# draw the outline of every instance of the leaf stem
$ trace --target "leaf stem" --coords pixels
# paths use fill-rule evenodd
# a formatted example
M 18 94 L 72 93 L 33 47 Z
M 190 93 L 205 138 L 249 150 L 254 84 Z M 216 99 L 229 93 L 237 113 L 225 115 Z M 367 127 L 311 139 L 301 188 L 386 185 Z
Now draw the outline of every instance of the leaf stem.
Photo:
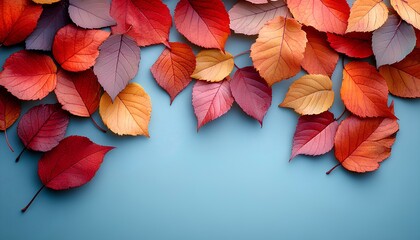
M 347 111 L 347 109 L 346 107 L 339 117 L 335 119 L 337 121 L 341 119 Z
M 92 116 L 91 114 L 90 118 L 97 129 L 104 133 L 108 132 L 103 128 L 100 126 L 99 125 Z
M 241 69 L 235 64 L 237 63 L 234 63 L 234 67 L 238 69 Z
M 326 172 L 327 176 L 328 175 L 335 169 L 340 166 L 341 166 L 341 163 L 338 163 L 338 164 L 333 167 L 333 168 Z
M 14 150 L 11 145 L 8 138 L 7 129 L 4 130 L 5 138 L 6 142 L 9 148 L 13 153 L 14 151 Z
M 234 56 L 233 58 L 236 58 L 243 55 L 251 53 L 250 52 L 250 50 L 245 50 L 247 51 L 244 51 Z
M 24 214 L 31 205 L 36 198 L 43 189 L 44 189 L 45 185 L 43 185 L 37 192 L 33 197 L 29 203 L 23 208 L 21 210 L 22 214 L 23 212 Z
M 23 153 L 27 150 L 26 146 L 25 146 L 17 157 L 15 161 L 16 163 L 19 162 L 20 159 Z

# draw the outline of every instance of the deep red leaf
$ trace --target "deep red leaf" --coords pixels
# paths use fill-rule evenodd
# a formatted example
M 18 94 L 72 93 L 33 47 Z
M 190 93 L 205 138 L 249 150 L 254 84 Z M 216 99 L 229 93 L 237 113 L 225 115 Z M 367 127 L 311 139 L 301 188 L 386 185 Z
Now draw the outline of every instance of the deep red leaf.
M 342 53 L 350 57 L 359 58 L 366 58 L 373 55 L 372 46 L 372 33 L 365 33 L 353 32 L 355 33 L 350 33 L 343 35 L 339 35 L 327 33 L 328 39 L 330 46 L 338 52 Z
M 69 5 L 68 11 L 71 18 L 74 23 L 79 26 L 83 28 L 101 28 L 110 26 L 116 24 L 115 20 L 110 16 L 110 0 L 70 0 Z

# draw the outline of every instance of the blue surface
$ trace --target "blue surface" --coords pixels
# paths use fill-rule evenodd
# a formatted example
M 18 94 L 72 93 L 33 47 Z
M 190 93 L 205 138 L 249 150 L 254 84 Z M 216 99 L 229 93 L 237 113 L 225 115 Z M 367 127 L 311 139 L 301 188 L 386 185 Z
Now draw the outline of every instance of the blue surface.
M 160 45 L 142 49 L 141 71 L 134 81 L 141 83 L 154 101 L 150 130 L 151 138 L 117 137 L 110 133 L 104 134 L 95 129 L 89 120 L 72 117 L 67 135 L 86 135 L 99 144 L 118 147 L 108 155 L 94 179 L 83 187 L 65 192 L 43 191 L 25 215 L 19 211 L 26 204 L 41 185 L 37 175 L 37 160 L 41 155 L 37 153 L 26 153 L 19 164 L 14 163 L 15 153 L 11 153 L 5 143 L 4 134 L 0 133 L 0 240 L 25 239 L 139 239 L 164 240 L 169 239 L 192 240 L 265 239 L 420 239 L 420 101 L 395 99 L 396 113 L 400 120 L 400 130 L 390 158 L 386 160 L 376 172 L 362 175 L 352 174 L 338 167 L 329 177 L 324 173 L 337 163 L 332 152 L 316 158 L 298 156 L 292 163 L 288 163 L 297 116 L 293 111 L 277 108 L 292 81 L 288 80 L 276 85 L 273 90 L 273 103 L 265 119 L 263 129 L 257 122 L 248 117 L 235 105 L 228 114 L 204 127 L 197 134 L 196 121 L 191 104 L 191 85 L 175 99 L 173 105 L 169 106 L 169 97 L 161 90 L 152 77 L 149 69 L 163 49 Z M 235 54 L 249 48 L 253 38 L 234 35 L 229 39 L 226 50 Z M 10 140 L 17 151 L 23 146 L 16 136 L 16 123 L 9 131 Z M 337 94 L 341 84 L 341 61 L 333 77 L 334 87 Z M 10 53 L 17 51 L 17 48 L 0 48 L 0 62 L 1 66 Z M 337 116 L 344 109 L 336 93 L 336 102 L 332 110 Z M 245 55 L 237 59 L 238 66 L 247 66 L 251 62 Z M 173 30 L 170 37 L 173 42 L 182 38 Z M 24 103 L 24 111 L 39 102 Z M 165 1 L 173 9 L 177 1 Z M 54 102 L 56 98 L 52 94 L 45 102 Z M 231 6 L 234 1 L 228 1 L 227 6 Z

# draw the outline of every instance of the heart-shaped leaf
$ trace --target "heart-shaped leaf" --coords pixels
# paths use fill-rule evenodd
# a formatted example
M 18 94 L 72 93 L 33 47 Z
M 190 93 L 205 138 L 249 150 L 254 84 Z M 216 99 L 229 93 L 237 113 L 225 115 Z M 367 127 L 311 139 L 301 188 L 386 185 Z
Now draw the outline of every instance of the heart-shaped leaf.
M 69 2 L 70 4 L 68 10 L 70 16 L 73 22 L 80 27 L 85 28 L 101 28 L 110 26 L 116 24 L 115 20 L 110 16 L 110 4 L 108 0 L 70 0 Z
M 203 50 L 197 54 L 196 61 L 196 66 L 194 71 L 190 77 L 201 80 L 205 80 L 211 82 L 218 82 L 223 80 L 232 72 L 234 65 L 234 60 L 232 55 L 228 52 L 223 52 L 220 50 L 213 49 L 209 50 Z
M 348 20 L 348 24 L 346 32 L 370 32 L 376 30 L 384 24 L 388 17 L 388 8 L 382 0 L 356 0 L 353 4 L 350 10 L 350 15 Z

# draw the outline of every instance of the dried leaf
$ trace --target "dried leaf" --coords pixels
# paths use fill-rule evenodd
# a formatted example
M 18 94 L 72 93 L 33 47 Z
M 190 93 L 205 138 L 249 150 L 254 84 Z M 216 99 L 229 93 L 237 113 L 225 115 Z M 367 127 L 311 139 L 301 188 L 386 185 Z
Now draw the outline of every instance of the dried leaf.
M 232 55 L 228 52 L 224 52 L 214 49 L 209 50 L 203 50 L 198 53 L 196 59 L 196 66 L 194 71 L 191 77 L 196 79 L 209 81 L 212 82 L 217 82 L 221 81 L 231 73 L 233 69 L 234 65 L 234 60 Z

